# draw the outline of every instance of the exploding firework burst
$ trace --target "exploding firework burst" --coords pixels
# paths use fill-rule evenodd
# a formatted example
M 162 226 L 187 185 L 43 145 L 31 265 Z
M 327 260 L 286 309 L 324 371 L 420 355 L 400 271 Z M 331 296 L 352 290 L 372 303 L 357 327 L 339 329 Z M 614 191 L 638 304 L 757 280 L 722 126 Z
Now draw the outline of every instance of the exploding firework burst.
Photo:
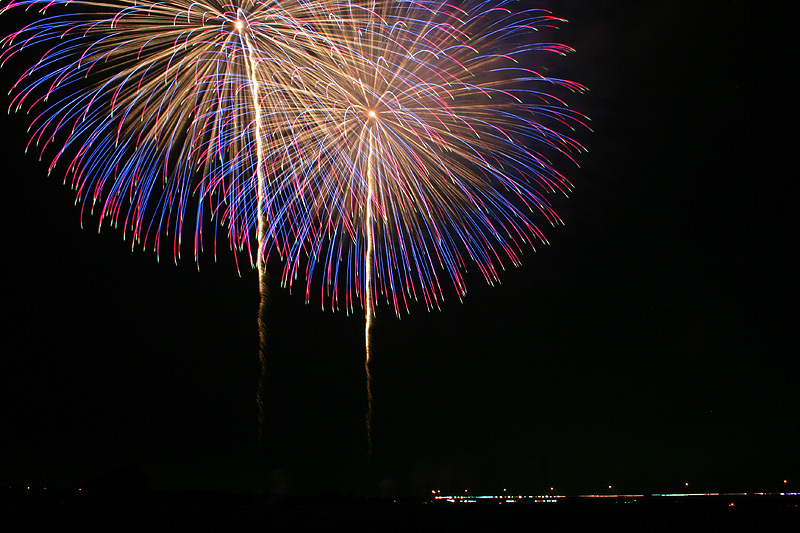
M 511 11 L 514 1 L 483 1 L 460 3 L 404 1 L 325 4 L 332 23 L 314 33 L 317 44 L 314 63 L 272 77 L 273 92 L 264 108 L 268 145 L 265 157 L 270 177 L 271 230 L 285 263 L 282 282 L 290 286 L 298 278 L 304 279 L 306 299 L 310 299 L 314 280 L 321 280 L 323 306 L 353 310 L 359 300 L 368 317 L 382 296 L 396 314 L 409 310 L 412 301 L 421 300 L 429 307 L 438 307 L 448 284 L 462 296 L 466 289 L 462 272 L 474 264 L 491 284 L 505 264 L 518 264 L 523 250 L 536 242 L 547 242 L 538 225 L 561 223 L 547 200 L 548 193 L 570 191 L 570 182 L 551 165 L 550 158 L 556 151 L 567 156 L 583 148 L 567 134 L 586 119 L 552 94 L 554 88 L 580 92 L 585 88 L 574 82 L 545 76 L 532 65 L 539 52 L 565 53 L 571 50 L 564 45 L 534 41 L 534 30 L 559 21 L 543 10 Z
M 1 12 L 22 8 L 39 10 L 40 18 L 2 39 L 2 64 L 25 49 L 41 51 L 41 57 L 13 84 L 11 108 L 32 115 L 29 148 L 50 159 L 49 171 L 60 165 L 83 207 L 96 213 L 99 227 L 107 223 L 118 226 L 133 243 L 161 252 L 164 237 L 170 235 L 174 259 L 180 257 L 182 236 L 191 235 L 196 260 L 203 247 L 202 223 L 209 219 L 225 230 L 232 249 L 246 252 L 253 263 L 258 253 L 252 241 L 258 221 L 258 161 L 257 108 L 259 86 L 270 79 L 269 65 L 308 64 L 307 46 L 310 25 L 325 26 L 325 17 L 318 5 L 291 1 L 277 4 L 243 1 L 240 5 L 213 0 L 204 2 L 173 0 L 164 2 L 125 0 L 94 1 L 48 0 L 21 0 L 8 3 Z M 260 62 L 261 57 L 273 59 L 269 64 Z

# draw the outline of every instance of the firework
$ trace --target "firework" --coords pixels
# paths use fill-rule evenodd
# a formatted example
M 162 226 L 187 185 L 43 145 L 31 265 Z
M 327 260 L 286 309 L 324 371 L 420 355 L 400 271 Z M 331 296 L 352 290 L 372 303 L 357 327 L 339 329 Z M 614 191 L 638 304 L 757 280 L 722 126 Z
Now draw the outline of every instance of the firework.
M 492 284 L 506 264 L 519 264 L 523 250 L 546 240 L 539 226 L 562 223 L 546 198 L 551 192 L 569 193 L 571 184 L 549 161 L 555 153 L 567 156 L 583 148 L 567 134 L 586 119 L 552 94 L 555 90 L 584 91 L 578 83 L 545 76 L 533 66 L 541 52 L 568 53 L 568 46 L 534 41 L 535 30 L 559 21 L 543 10 L 511 11 L 516 2 L 499 0 L 454 4 L 434 2 L 353 2 L 325 5 L 331 24 L 314 31 L 316 41 L 330 47 L 315 49 L 315 61 L 272 79 L 274 91 L 264 109 L 268 146 L 264 155 L 272 180 L 267 201 L 272 212 L 270 233 L 285 263 L 281 282 L 288 287 L 301 277 L 307 301 L 314 285 L 320 284 L 323 307 L 353 311 L 358 303 L 368 317 L 382 298 L 398 314 L 409 310 L 413 301 L 422 300 L 427 307 L 439 307 L 447 286 L 455 286 L 458 296 L 466 292 L 463 274 L 471 264 Z
M 107 223 L 121 228 L 133 246 L 152 247 L 160 257 L 166 236 L 176 261 L 181 255 L 183 235 L 192 237 L 195 261 L 203 248 L 203 222 L 214 222 L 214 250 L 221 230 L 233 250 L 246 253 L 253 265 L 265 253 L 266 239 L 259 248 L 252 243 L 260 216 L 258 202 L 264 186 L 258 182 L 261 169 L 258 109 L 272 71 L 310 61 L 304 41 L 309 41 L 307 26 L 324 17 L 316 5 L 289 1 L 278 5 L 244 1 L 239 5 L 222 2 L 111 0 L 107 1 L 24 0 L 8 3 L 0 13 L 15 9 L 39 10 L 39 19 L 0 40 L 2 64 L 21 51 L 33 48 L 43 55 L 13 84 L 11 108 L 32 115 L 29 148 L 50 159 L 49 170 L 59 166 L 76 193 L 76 202 L 96 215 L 98 229 Z
M 262 395 L 266 353 L 266 261 L 270 239 L 266 233 L 268 213 L 261 110 L 273 77 L 314 60 L 309 51 L 315 44 L 313 28 L 327 26 L 326 16 L 317 4 L 291 1 L 276 3 L 169 0 L 165 2 L 122 0 L 97 1 L 23 0 L 9 2 L 0 12 L 34 8 L 40 15 L 32 23 L 2 39 L 1 63 L 25 50 L 34 49 L 43 55 L 13 84 L 11 109 L 32 114 L 28 149 L 35 148 L 41 157 L 50 157 L 49 171 L 59 165 L 76 193 L 77 203 L 97 216 L 98 231 L 106 222 L 120 227 L 133 246 L 152 247 L 160 257 L 163 241 L 170 242 L 175 262 L 180 257 L 182 237 L 187 233 L 192 236 L 195 261 L 203 250 L 204 223 L 214 223 L 214 252 L 221 232 L 233 250 L 245 254 L 260 276 L 259 332 L 262 373 L 257 402 L 263 430 Z
M 546 198 L 551 192 L 569 193 L 572 184 L 551 165 L 551 156 L 570 156 L 584 149 L 570 137 L 575 126 L 585 125 L 585 116 L 569 110 L 556 93 L 582 92 L 583 85 L 547 76 L 534 66 L 544 53 L 567 54 L 568 46 L 535 40 L 536 30 L 560 22 L 548 12 L 536 10 L 513 11 L 520 6 L 512 1 L 478 1 L 457 3 L 406 0 L 387 2 L 355 1 L 325 5 L 331 24 L 314 31 L 317 44 L 314 62 L 274 77 L 270 105 L 264 108 L 269 147 L 264 155 L 273 180 L 268 203 L 275 214 L 270 232 L 285 263 L 281 284 L 290 288 L 298 277 L 304 280 L 306 301 L 319 282 L 322 306 L 354 312 L 359 300 L 366 318 L 365 333 L 369 431 L 372 398 L 369 372 L 371 327 L 378 302 L 383 299 L 398 316 L 420 299 L 429 308 L 439 307 L 448 285 L 461 297 L 467 292 L 463 272 L 473 266 L 492 284 L 506 264 L 518 265 L 524 249 L 547 240 L 538 226 L 562 223 Z

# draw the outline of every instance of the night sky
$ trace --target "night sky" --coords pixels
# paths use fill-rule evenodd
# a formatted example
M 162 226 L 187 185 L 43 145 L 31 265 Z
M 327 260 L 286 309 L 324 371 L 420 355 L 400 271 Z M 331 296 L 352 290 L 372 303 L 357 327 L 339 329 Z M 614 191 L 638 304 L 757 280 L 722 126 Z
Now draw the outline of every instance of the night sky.
M 202 256 L 199 270 L 189 255 L 176 266 L 168 256 L 158 264 L 153 251 L 132 250 L 114 228 L 95 232 L 96 219 L 87 218 L 83 230 L 73 193 L 32 154 L 23 155 L 27 119 L 2 113 L 4 195 L 4 348 L 0 366 L 0 484 L 77 488 L 100 474 L 130 465 L 145 471 L 156 489 L 204 489 L 314 495 L 327 490 L 355 494 L 424 495 L 429 490 L 532 493 L 550 489 L 563 493 L 684 492 L 740 490 L 800 490 L 796 289 L 791 184 L 796 172 L 783 169 L 790 140 L 779 133 L 789 111 L 789 74 L 775 68 L 771 45 L 755 37 L 753 9 L 734 1 L 574 1 L 544 3 L 567 20 L 557 38 L 579 50 L 567 58 L 552 57 L 551 72 L 587 85 L 592 91 L 570 102 L 592 118 L 593 133 L 577 132 L 590 153 L 579 158 L 581 168 L 559 166 L 577 186 L 569 200 L 553 199 L 567 226 L 546 232 L 551 244 L 525 254 L 522 267 L 504 271 L 501 285 L 489 288 L 477 271 L 467 274 L 468 294 L 461 304 L 451 291 L 440 312 L 428 313 L 421 304 L 400 320 L 383 304 L 374 331 L 373 391 L 375 398 L 372 459 L 368 462 L 365 417 L 363 316 L 333 313 L 275 286 L 269 319 L 271 356 L 266 385 L 267 426 L 264 446 L 257 446 L 257 277 L 251 269 L 238 273 L 228 250 Z M 7 90 L 24 65 L 16 62 L 2 68 L 3 106 L 8 106 Z M 269 270 L 277 277 L 281 265 L 275 260 Z

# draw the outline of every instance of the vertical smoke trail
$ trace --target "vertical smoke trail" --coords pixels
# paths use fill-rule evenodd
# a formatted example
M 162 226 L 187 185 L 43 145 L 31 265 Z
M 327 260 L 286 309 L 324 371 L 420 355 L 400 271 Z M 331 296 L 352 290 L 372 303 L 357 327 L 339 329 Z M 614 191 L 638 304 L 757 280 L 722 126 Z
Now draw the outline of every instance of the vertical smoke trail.
M 372 439 L 371 430 L 373 410 L 373 397 L 371 389 L 370 359 L 371 355 L 371 331 L 374 314 L 372 290 L 372 265 L 374 254 L 372 219 L 372 206 L 374 190 L 374 177 L 373 162 L 374 152 L 372 132 L 369 132 L 369 150 L 367 164 L 367 172 L 368 192 L 366 206 L 365 224 L 366 228 L 365 279 L 365 294 L 364 298 L 366 319 L 365 326 L 365 348 L 366 352 L 365 363 L 366 385 L 367 399 L 366 428 L 368 444 L 368 457 L 372 452 Z M 370 112 L 370 117 L 374 117 L 374 112 Z
M 257 203 L 257 209 L 258 217 L 256 266 L 258 273 L 260 299 L 258 312 L 259 344 L 259 353 L 260 373 L 256 396 L 258 419 L 258 438 L 259 446 L 263 443 L 265 420 L 263 398 L 266 373 L 267 339 L 266 317 L 268 301 L 268 277 L 264 258 L 266 225 L 263 206 L 264 202 L 265 180 L 263 165 L 263 141 L 261 131 L 262 114 L 259 99 L 259 83 L 255 74 L 257 66 L 255 53 L 247 26 L 246 16 L 240 8 L 237 14 L 238 18 L 236 26 L 247 52 L 246 68 L 250 82 L 253 101 L 254 117 L 254 135 L 256 143 Z
M 264 399 L 264 386 L 266 378 L 267 334 L 266 317 L 268 302 L 268 277 L 263 259 L 263 254 L 259 254 L 258 263 L 259 290 L 260 296 L 258 315 L 259 341 L 259 349 L 258 353 L 260 368 L 260 373 L 256 396 L 258 416 L 258 439 L 259 445 L 263 444 L 265 422 Z M 260 221 L 259 228 L 259 248 L 261 248 L 262 239 L 263 235 L 262 230 L 262 224 Z

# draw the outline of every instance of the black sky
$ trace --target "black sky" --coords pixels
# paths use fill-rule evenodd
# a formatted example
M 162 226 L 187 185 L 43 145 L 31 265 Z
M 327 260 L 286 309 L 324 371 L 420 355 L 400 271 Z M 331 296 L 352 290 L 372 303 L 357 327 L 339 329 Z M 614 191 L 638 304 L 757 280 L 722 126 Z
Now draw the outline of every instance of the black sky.
M 784 168 L 789 141 L 778 126 L 796 105 L 789 103 L 788 74 L 781 74 L 771 46 L 755 36 L 752 9 L 735 2 L 549 1 L 550 10 L 570 20 L 557 35 L 579 52 L 550 66 L 555 72 L 589 86 L 592 92 L 572 102 L 591 117 L 594 133 L 578 133 L 589 151 L 578 168 L 561 167 L 577 186 L 569 201 L 556 201 L 567 226 L 547 232 L 551 245 L 525 255 L 524 266 L 504 272 L 501 286 L 487 287 L 477 274 L 470 275 L 464 304 L 451 297 L 440 312 L 427 313 L 422 305 L 401 320 L 381 307 L 374 336 L 373 391 L 376 396 L 372 464 L 366 460 L 363 317 L 326 313 L 277 287 L 272 296 L 266 445 L 256 446 L 257 281 L 251 270 L 238 275 L 229 252 L 202 258 L 199 272 L 190 258 L 177 265 L 130 247 L 114 229 L 82 229 L 73 194 L 32 155 L 24 156 L 25 116 L 2 116 L 4 172 L 5 351 L 0 360 L 0 484 L 80 486 L 95 475 L 134 464 L 151 476 L 154 488 L 276 491 L 312 495 L 324 490 L 376 494 L 423 494 L 429 489 L 537 492 L 552 486 L 567 493 L 624 492 L 681 492 L 688 481 L 695 490 L 766 490 L 788 487 L 799 492 L 796 297 L 791 173 Z M 20 64 L 0 70 L 7 89 Z

